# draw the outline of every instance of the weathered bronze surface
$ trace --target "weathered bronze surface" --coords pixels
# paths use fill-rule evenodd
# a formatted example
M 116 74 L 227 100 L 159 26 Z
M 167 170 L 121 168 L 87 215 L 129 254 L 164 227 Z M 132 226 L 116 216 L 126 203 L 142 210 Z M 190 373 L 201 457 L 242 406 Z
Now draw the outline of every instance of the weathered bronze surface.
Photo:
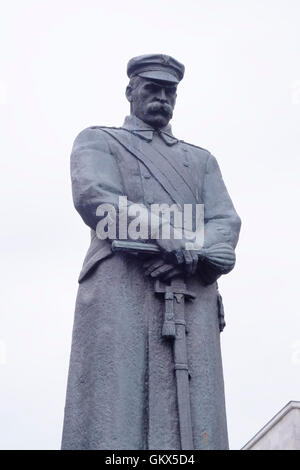
M 91 231 L 91 243 L 80 274 L 73 333 L 62 445 L 62 449 L 227 449 L 228 444 L 222 366 L 219 335 L 224 326 L 223 306 L 217 285 L 217 277 L 230 271 L 235 263 L 234 251 L 240 231 L 240 221 L 224 184 L 217 161 L 209 151 L 178 139 L 173 135 L 170 124 L 177 96 L 177 87 L 184 74 L 184 65 L 171 57 L 159 53 L 130 59 L 127 70 L 130 80 L 126 93 L 130 106 L 130 114 L 120 128 L 93 126 L 82 131 L 75 140 L 71 157 L 72 190 L 75 207 Z M 148 217 L 154 204 L 204 205 L 204 244 L 198 251 L 187 249 L 188 236 L 163 238 L 155 231 L 142 240 L 126 239 L 119 234 L 124 214 L 120 209 L 119 198 L 125 196 L 128 201 L 128 212 L 138 205 L 142 218 Z M 99 235 L 99 207 L 104 204 L 114 208 L 110 222 L 118 228 L 112 238 L 101 239 Z M 174 233 L 181 229 L 174 225 Z

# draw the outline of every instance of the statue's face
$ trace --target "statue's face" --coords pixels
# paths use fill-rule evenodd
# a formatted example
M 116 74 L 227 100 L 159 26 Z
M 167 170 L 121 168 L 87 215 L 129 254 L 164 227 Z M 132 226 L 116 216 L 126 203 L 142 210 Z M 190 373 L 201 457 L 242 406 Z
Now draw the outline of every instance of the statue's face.
M 162 128 L 168 124 L 172 117 L 174 108 L 175 107 L 177 86 L 170 83 L 154 81 L 138 77 L 137 85 L 133 87 L 129 86 L 126 93 L 127 97 L 131 104 L 131 113 L 148 124 L 156 129 Z

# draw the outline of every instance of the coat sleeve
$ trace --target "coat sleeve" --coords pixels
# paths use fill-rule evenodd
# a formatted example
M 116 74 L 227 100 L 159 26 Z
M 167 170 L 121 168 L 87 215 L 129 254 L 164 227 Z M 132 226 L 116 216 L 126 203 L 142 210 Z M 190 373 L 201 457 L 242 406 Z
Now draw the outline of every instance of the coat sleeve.
M 149 212 L 145 206 L 141 204 L 135 204 L 131 201 L 127 199 L 124 189 L 121 175 L 116 157 L 110 150 L 108 137 L 99 128 L 87 128 L 79 134 L 74 143 L 71 155 L 71 173 L 73 200 L 76 209 L 79 213 L 86 224 L 97 233 L 98 238 L 106 237 L 110 241 L 118 238 L 120 234 L 119 227 L 120 218 L 122 213 L 122 225 L 124 222 L 124 214 L 127 227 L 130 222 L 130 206 L 138 207 L 141 216 L 147 224 L 149 219 Z M 103 229 L 107 220 L 114 229 L 107 233 Z M 126 197 L 126 205 L 124 206 L 119 204 L 119 196 Z M 102 218 L 105 220 L 102 227 L 101 222 Z M 109 208 L 109 212 L 107 213 L 105 208 Z
M 86 224 L 95 231 L 100 218 L 96 215 L 99 204 L 111 204 L 114 208 L 118 208 L 118 200 L 119 196 L 123 195 L 121 178 L 117 163 L 114 156 L 110 153 L 109 146 L 103 134 L 94 128 L 87 128 L 80 133 L 75 140 L 71 155 L 71 174 L 73 201 L 76 209 L 79 213 Z
M 215 244 L 223 242 L 229 243 L 234 249 L 237 245 L 241 224 L 241 220 L 234 207 L 223 180 L 219 166 L 215 157 L 210 154 L 207 161 L 203 192 L 204 214 L 204 246 L 209 247 Z
M 206 248 L 219 243 L 228 243 L 235 249 L 238 241 L 241 224 L 241 220 L 234 207 L 223 180 L 219 166 L 216 159 L 213 155 L 209 154 L 207 162 L 203 190 L 204 216 L 204 246 Z M 221 274 L 205 263 L 199 263 L 199 270 L 200 276 L 205 284 L 212 284 Z

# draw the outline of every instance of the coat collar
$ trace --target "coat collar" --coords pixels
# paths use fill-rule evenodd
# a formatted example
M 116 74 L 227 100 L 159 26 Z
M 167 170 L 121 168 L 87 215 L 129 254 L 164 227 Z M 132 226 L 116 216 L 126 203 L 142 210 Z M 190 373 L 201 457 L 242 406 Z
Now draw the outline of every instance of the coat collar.
M 158 134 L 166 144 L 170 146 L 178 143 L 178 139 L 173 136 L 170 124 L 161 129 L 157 131 L 140 119 L 133 115 L 129 115 L 131 116 L 126 116 L 124 123 L 122 127 L 128 130 L 134 134 L 137 135 L 148 142 L 152 141 L 154 133 Z

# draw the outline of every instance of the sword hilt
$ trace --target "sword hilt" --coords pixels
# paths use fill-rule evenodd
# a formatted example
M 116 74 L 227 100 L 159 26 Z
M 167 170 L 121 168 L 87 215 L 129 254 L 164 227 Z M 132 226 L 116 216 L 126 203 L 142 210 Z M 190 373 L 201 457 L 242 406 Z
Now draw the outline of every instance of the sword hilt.
M 158 280 L 155 281 L 155 286 L 154 286 L 156 294 L 164 294 L 167 290 L 168 292 L 172 291 L 174 295 L 177 294 L 183 294 L 185 299 L 186 297 L 188 300 L 192 300 L 196 298 L 196 294 L 193 292 L 188 290 L 185 283 L 182 278 L 173 278 L 170 286 L 165 284 Z
M 179 278 L 175 278 L 171 281 L 171 285 L 164 284 L 157 280 L 155 282 L 154 289 L 155 293 L 159 294 L 164 295 L 165 305 L 164 320 L 162 330 L 162 336 L 168 338 L 176 339 L 176 321 L 174 311 L 174 300 L 179 303 L 186 298 L 192 300 L 197 296 L 192 292 L 187 290 L 186 284 L 184 283 L 183 279 Z

